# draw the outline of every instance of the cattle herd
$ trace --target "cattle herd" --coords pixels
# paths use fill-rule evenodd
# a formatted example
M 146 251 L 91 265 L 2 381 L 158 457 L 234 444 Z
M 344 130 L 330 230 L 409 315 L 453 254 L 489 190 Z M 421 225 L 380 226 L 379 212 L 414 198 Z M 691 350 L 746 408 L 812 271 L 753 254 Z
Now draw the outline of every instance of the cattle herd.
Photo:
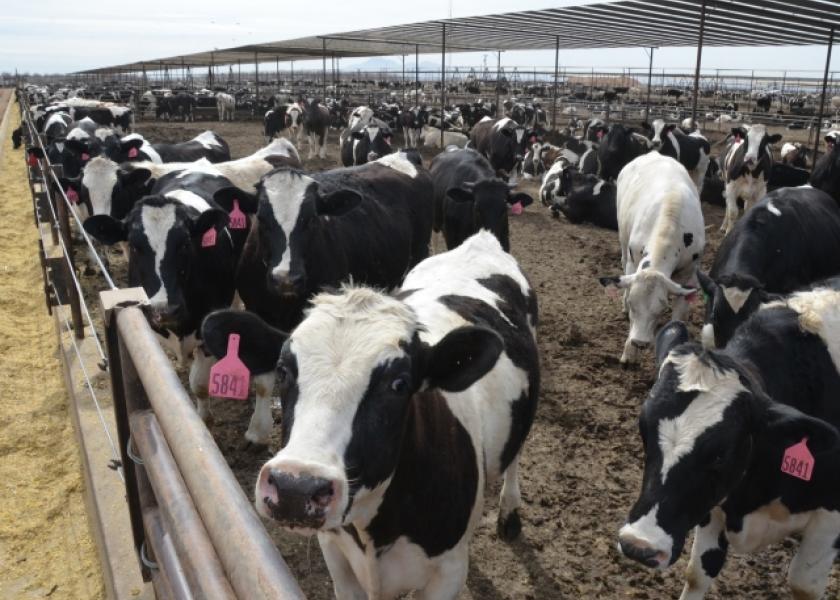
M 209 420 L 210 372 L 234 333 L 254 384 L 256 403 L 245 437 L 250 444 L 267 445 L 274 425 L 272 397 L 279 386 L 282 447 L 260 470 L 255 486 L 256 511 L 293 531 L 316 534 L 338 598 L 394 598 L 415 589 L 415 598 L 455 599 L 467 579 L 470 540 L 483 512 L 485 488 L 500 481 L 498 537 L 513 541 L 520 532 L 519 458 L 541 398 L 537 293 L 517 261 L 508 221 L 533 202 L 515 187 L 521 179 L 540 179 L 539 199 L 556 217 L 617 230 L 622 271 L 599 278 L 607 293 L 620 297 L 629 332 L 616 353 L 629 369 L 649 347 L 656 356 L 655 382 L 639 413 L 644 481 L 616 541 L 620 553 L 649 567 L 666 569 L 680 557 L 690 530 L 695 532 L 682 599 L 702 599 L 730 551 L 750 554 L 795 534 L 802 539 L 787 576 L 795 598 L 822 598 L 840 542 L 840 134 L 830 131 L 811 173 L 803 147 L 786 143 L 774 158 L 781 136 L 760 125 L 732 128 L 718 153 L 692 122 L 623 125 L 593 117 L 581 132 L 550 127 L 542 107 L 507 100 L 501 110 L 485 102 L 430 111 L 421 101 L 412 107 L 354 106 L 311 98 L 273 104 L 264 117 L 265 148 L 233 161 L 225 139 L 210 131 L 176 144 L 153 143 L 132 132 L 130 111 L 120 105 L 75 99 L 41 103 L 24 88 L 17 93 L 45 144 L 27 149 L 30 162 L 42 159 L 63 167 L 61 183 L 95 241 L 123 248 L 128 260 L 127 285 L 145 288 L 149 324 L 179 360 L 190 363 L 189 387 L 201 416 Z M 725 205 L 724 238 L 708 273 L 701 271 L 707 232 L 700 200 Z M 343 168 L 307 171 L 299 149 L 323 158 L 328 144 L 337 143 Z M 697 344 L 684 322 L 695 302 L 705 302 L 705 324 Z M 447 251 L 430 256 L 432 232 L 442 232 Z M 422 145 L 443 147 L 428 164 L 416 149 Z M 218 95 L 220 118 L 231 111 L 232 99 Z M 188 119 L 176 97 L 166 110 Z M 673 320 L 662 325 L 671 304 Z

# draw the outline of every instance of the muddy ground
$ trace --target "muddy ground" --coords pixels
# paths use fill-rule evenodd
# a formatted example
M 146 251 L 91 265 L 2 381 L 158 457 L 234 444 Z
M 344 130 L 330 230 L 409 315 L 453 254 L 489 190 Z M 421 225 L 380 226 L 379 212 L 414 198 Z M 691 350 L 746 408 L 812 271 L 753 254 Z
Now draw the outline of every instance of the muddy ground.
M 637 413 L 653 381 L 653 360 L 649 354 L 638 370 L 621 370 L 618 360 L 627 329 L 618 301 L 607 299 L 596 277 L 620 272 L 618 239 L 616 233 L 554 219 L 538 202 L 511 220 L 512 253 L 520 261 L 540 296 L 539 346 L 542 359 L 542 393 L 537 418 L 522 458 L 523 533 L 518 542 L 507 544 L 496 537 L 497 488 L 489 492 L 484 517 L 472 543 L 469 579 L 461 598 L 471 600 L 597 598 L 677 598 L 682 590 L 686 553 L 676 566 L 662 575 L 620 558 L 616 548 L 616 533 L 639 490 L 643 453 L 637 430 Z M 748 557 L 731 557 L 708 598 L 779 600 L 789 597 L 784 576 L 796 542 L 789 541 L 773 550 Z M 216 400 L 213 406 L 215 421 L 212 432 L 248 496 L 253 498 L 253 485 L 260 466 L 271 454 L 245 447 L 243 435 L 251 413 L 251 403 Z M 260 123 L 138 123 L 137 130 L 152 141 L 182 141 L 210 127 L 228 140 L 234 159 L 250 153 L 263 144 Z M 291 536 L 265 523 L 307 595 L 315 600 L 332 598 L 331 584 L 316 540 Z M 724 213 L 717 207 L 704 206 L 708 241 L 705 259 L 707 268 L 722 237 L 718 230 Z M 337 165 L 336 133 L 330 133 L 328 160 L 305 161 L 307 169 L 322 169 Z M 840 582 L 835 572 L 827 597 L 840 595 Z M 126 276 L 117 254 L 110 254 L 117 277 Z M 693 309 L 694 334 L 699 334 L 702 306 Z M 537 197 L 537 183 L 524 181 L 521 188 Z M 270 449 L 276 451 L 280 442 L 276 435 Z

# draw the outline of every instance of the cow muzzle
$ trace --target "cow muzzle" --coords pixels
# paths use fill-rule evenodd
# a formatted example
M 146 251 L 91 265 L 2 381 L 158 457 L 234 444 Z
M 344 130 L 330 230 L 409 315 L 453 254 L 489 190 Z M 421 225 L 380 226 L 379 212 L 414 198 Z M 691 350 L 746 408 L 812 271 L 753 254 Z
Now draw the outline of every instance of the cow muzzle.
M 295 474 L 266 466 L 260 472 L 256 491 L 258 512 L 277 521 L 286 528 L 294 529 L 318 530 L 324 526 L 328 519 L 336 510 L 341 488 L 338 481 L 303 472 Z
M 305 280 L 304 276 L 300 274 L 294 274 L 284 273 L 282 274 L 273 274 L 271 277 L 271 286 L 276 294 L 284 298 L 294 298 L 299 296 L 303 293 Z
M 174 329 L 184 318 L 186 313 L 182 305 L 178 304 L 169 304 L 159 307 L 152 306 L 149 310 L 148 315 L 149 319 L 154 327 L 160 329 Z
M 668 566 L 669 558 L 669 554 L 653 547 L 646 541 L 629 535 L 623 535 L 619 537 L 619 549 L 622 554 L 631 559 L 651 568 L 663 569 Z

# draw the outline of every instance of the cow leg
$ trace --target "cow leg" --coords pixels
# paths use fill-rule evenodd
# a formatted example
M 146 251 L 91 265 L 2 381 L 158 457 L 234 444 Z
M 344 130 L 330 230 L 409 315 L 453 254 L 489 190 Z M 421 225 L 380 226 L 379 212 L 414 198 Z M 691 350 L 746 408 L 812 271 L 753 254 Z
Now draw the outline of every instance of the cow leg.
M 256 397 L 254 412 L 245 435 L 246 440 L 257 445 L 267 445 L 274 425 L 272 413 L 272 397 L 275 381 L 275 375 L 273 371 L 268 373 L 257 375 L 253 377 L 255 387 Z
M 336 600 L 367 600 L 368 596 L 358 580 L 350 563 L 335 540 L 336 535 L 347 535 L 343 533 L 319 533 L 317 538 L 332 581 Z
M 811 520 L 803 533 L 802 541 L 790 565 L 788 573 L 788 581 L 793 597 L 798 600 L 818 600 L 822 598 L 828 583 L 828 578 L 833 564 L 838 552 L 835 543 L 840 533 L 840 518 L 837 514 L 819 509 Z
M 766 182 L 762 179 L 754 183 L 752 187 L 753 193 L 749 195 L 744 201 L 744 213 L 751 207 L 754 202 L 750 202 L 751 199 L 756 202 L 764 197 L 767 192 Z
M 438 562 L 435 572 L 430 579 L 426 587 L 414 594 L 415 600 L 454 600 L 465 585 L 467 577 L 469 564 L 468 547 L 467 543 L 462 543 L 452 550 L 452 556 Z
M 497 532 L 499 537 L 507 541 L 513 541 L 518 537 L 521 531 L 521 520 L 518 511 L 521 501 L 518 473 L 518 465 L 519 455 L 517 455 L 505 471 L 500 497 L 500 505 L 497 526 Z
M 690 558 L 686 570 L 686 583 L 679 600 L 701 600 L 705 595 L 714 579 L 722 569 L 726 556 L 728 545 L 724 534 L 725 519 L 721 510 L 715 507 L 709 515 L 709 521 L 706 525 L 696 527 Z
M 202 345 L 197 345 L 193 352 L 193 360 L 189 374 L 189 383 L 191 393 L 195 396 L 197 403 L 197 412 L 204 422 L 208 424 L 212 423 L 212 417 L 209 410 L 209 383 L 210 369 L 216 361 L 215 356 L 205 353 Z
M 322 133 L 321 133 L 319 141 L 320 141 L 319 154 L 320 159 L 326 159 L 326 142 L 328 131 L 326 127 Z
M 734 180 L 726 183 L 724 194 L 726 205 L 726 211 L 724 220 L 721 229 L 725 234 L 728 233 L 734 224 L 738 217 L 738 213 L 737 198 L 738 200 L 737 184 Z
M 308 159 L 310 160 L 315 157 L 314 145 L 315 143 L 314 138 L 314 134 L 310 133 L 307 135 L 308 141 L 308 148 L 309 146 Z

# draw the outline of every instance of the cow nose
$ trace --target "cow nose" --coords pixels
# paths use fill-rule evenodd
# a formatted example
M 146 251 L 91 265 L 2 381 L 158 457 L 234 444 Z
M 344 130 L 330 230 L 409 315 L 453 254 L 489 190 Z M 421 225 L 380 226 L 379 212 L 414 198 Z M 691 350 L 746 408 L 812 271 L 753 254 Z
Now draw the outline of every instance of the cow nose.
M 367 162 L 372 162 L 378 159 L 379 157 L 378 153 L 373 152 L 369 152 L 367 156 Z
M 288 297 L 300 295 L 303 291 L 305 280 L 305 275 L 298 273 L 293 273 L 286 272 L 279 274 L 274 274 L 272 278 L 273 287 L 279 295 Z
M 649 346 L 651 342 L 647 341 L 644 341 L 635 339 L 631 339 L 631 344 L 636 348 L 642 350 Z
M 664 552 L 657 550 L 642 540 L 628 537 L 619 537 L 619 548 L 624 555 L 648 567 L 653 568 L 662 567 L 666 562 L 668 558 Z
M 177 323 L 182 317 L 184 313 L 184 307 L 180 304 L 169 304 L 153 309 L 152 317 L 155 324 L 161 326 L 171 325 Z
M 272 518 L 289 527 L 319 528 L 324 522 L 328 511 L 336 495 L 336 483 L 325 478 L 303 474 L 295 475 L 271 468 L 267 477 L 261 483 L 260 492 L 264 504 Z

